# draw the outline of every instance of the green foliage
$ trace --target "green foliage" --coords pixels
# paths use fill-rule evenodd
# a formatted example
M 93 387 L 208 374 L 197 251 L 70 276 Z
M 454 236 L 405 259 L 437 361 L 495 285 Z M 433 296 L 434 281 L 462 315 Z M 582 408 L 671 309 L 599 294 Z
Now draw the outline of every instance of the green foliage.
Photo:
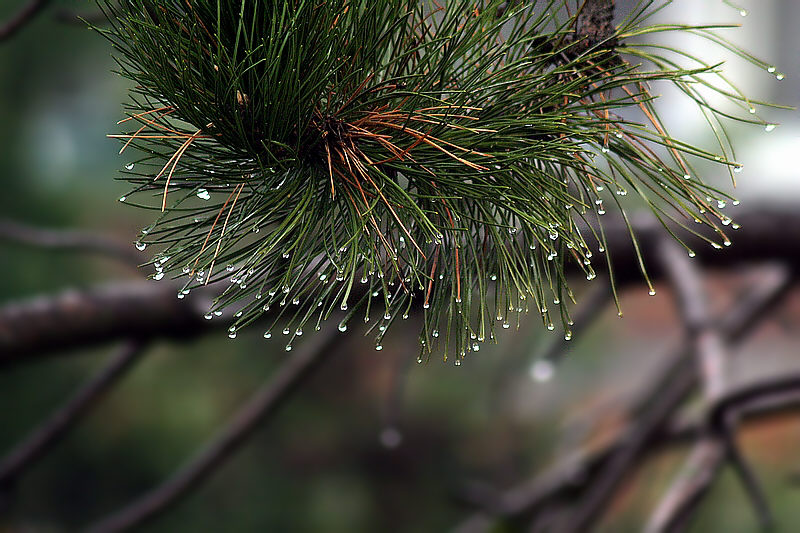
M 135 127 L 118 137 L 147 154 L 126 174 L 143 206 L 162 212 L 137 245 L 158 244 L 156 279 L 168 274 L 187 278 L 185 289 L 230 278 L 214 309 L 239 308 L 231 334 L 270 310 L 289 341 L 342 310 L 341 330 L 356 313 L 373 320 L 377 349 L 392 322 L 406 317 L 414 302 L 425 309 L 421 359 L 437 350 L 457 353 L 456 362 L 494 336 L 496 323 L 507 329 L 519 313 L 534 310 L 551 330 L 553 319 L 570 323 L 566 302 L 573 298 L 564 275 L 569 261 L 593 279 L 592 252 L 604 252 L 604 235 L 596 230 L 608 203 L 618 206 L 629 192 L 651 207 L 660 220 L 694 221 L 715 227 L 721 243 L 729 241 L 721 229 L 731 221 L 720 210 L 730 197 L 698 180 L 691 161 L 704 158 L 734 170 L 733 154 L 721 120 L 729 118 L 764 124 L 748 110 L 753 106 L 717 69 L 680 50 L 645 43 L 649 35 L 665 32 L 690 32 L 756 61 L 720 38 L 713 27 L 645 25 L 659 4 L 645 0 L 617 27 L 604 27 L 582 1 L 556 0 L 517 3 L 449 1 L 442 6 L 434 2 L 375 0 L 289 1 L 127 0 L 105 4 L 112 27 L 104 32 L 118 51 L 120 73 L 136 83 L 124 123 Z M 675 85 L 697 104 L 720 143 L 716 154 L 674 139 L 662 128 L 649 87 L 663 82 Z M 741 110 L 715 109 L 707 100 L 714 92 Z

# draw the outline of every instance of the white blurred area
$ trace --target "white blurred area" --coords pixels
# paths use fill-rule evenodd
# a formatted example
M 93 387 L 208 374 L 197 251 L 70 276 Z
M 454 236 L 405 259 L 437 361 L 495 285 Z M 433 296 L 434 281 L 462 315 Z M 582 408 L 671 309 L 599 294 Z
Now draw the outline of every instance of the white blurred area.
M 651 20 L 657 23 L 674 23 L 697 24 L 724 23 L 739 24 L 739 28 L 720 30 L 722 36 L 775 68 L 773 73 L 753 65 L 732 53 L 697 38 L 680 34 L 664 34 L 663 42 L 686 50 L 711 64 L 722 61 L 725 74 L 748 98 L 800 108 L 800 0 L 733 0 L 734 8 L 721 0 L 675 0 Z M 800 118 L 796 110 L 773 109 L 756 105 L 758 117 L 779 125 L 767 133 L 764 127 L 726 122 L 736 149 L 736 161 L 744 166 L 743 171 L 736 175 L 737 187 L 732 193 L 741 200 L 743 208 L 756 203 L 783 203 L 800 201 Z M 675 137 L 700 143 L 704 148 L 715 149 L 715 144 L 702 115 L 695 104 L 676 92 L 664 90 L 662 100 L 658 105 L 663 118 Z M 705 168 L 704 177 L 730 191 L 729 179 L 719 169 Z M 636 3 L 631 0 L 618 2 L 621 14 Z M 776 79 L 778 74 L 784 74 L 783 80 Z M 709 171 L 721 176 L 707 176 Z

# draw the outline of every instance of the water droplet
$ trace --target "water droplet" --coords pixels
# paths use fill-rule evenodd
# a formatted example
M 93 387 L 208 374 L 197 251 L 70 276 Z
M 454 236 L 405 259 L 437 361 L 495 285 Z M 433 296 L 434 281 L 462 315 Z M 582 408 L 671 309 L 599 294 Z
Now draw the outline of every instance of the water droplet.
M 737 165 L 733 167 L 733 171 L 736 173 L 738 173 L 742 172 L 743 168 L 743 166 L 741 165 Z
M 263 337 L 266 339 L 270 339 L 272 336 L 271 332 L 269 331 L 268 331 L 264 333 Z
M 656 294 L 656 293 L 655 289 L 651 288 L 648 293 L 651 296 L 655 296 Z
M 686 173 L 688 174 L 684 174 L 683 177 L 684 180 L 690 180 L 691 178 L 690 174 Z
M 375 348 L 376 351 L 381 351 L 383 349 L 382 345 L 376 345 Z
M 745 9 L 741 9 L 739 12 L 740 16 L 742 17 L 746 17 L 748 15 L 748 11 Z
M 289 344 L 287 344 L 285 348 L 285 352 L 286 351 L 288 352 L 292 350 L 292 346 Z
M 531 367 L 530 372 L 531 377 L 537 382 L 546 382 L 552 379 L 555 372 L 554 365 L 550 361 L 543 359 L 535 361 Z
M 206 189 L 202 188 L 198 190 L 196 194 L 197 197 L 203 200 L 209 200 L 210 198 L 210 194 Z
M 119 198 L 119 202 L 125 202 L 126 200 L 126 196 L 123 196 Z
M 689 252 L 688 250 L 688 255 L 690 258 L 694 258 L 696 255 L 696 253 L 695 252 L 690 250 Z
M 126 164 L 125 167 L 126 170 L 130 171 L 134 169 L 134 163 L 128 163 L 130 164 Z
M 767 71 L 770 73 L 772 73 L 776 72 L 776 67 L 774 66 L 768 66 Z
M 160 272 L 157 272 L 153 277 L 154 280 L 158 281 L 164 278 L 164 272 Z
M 282 332 L 284 335 L 288 335 L 290 333 L 290 329 L 287 327 L 288 328 L 284 328 Z
M 206 314 L 205 313 L 204 318 L 207 320 L 211 320 L 213 318 L 213 314 L 210 312 Z
M 134 244 L 135 248 L 140 251 L 146 250 L 145 249 L 147 245 L 145 244 L 147 243 L 139 242 L 141 241 L 136 241 Z
M 297 328 L 295 334 L 298 336 L 302 336 L 303 334 L 303 330 L 301 328 Z
M 228 335 L 229 338 L 234 339 L 237 337 L 237 333 L 234 331 L 235 332 L 230 332 Z
M 785 74 L 781 73 L 779 73 L 776 75 L 776 79 L 779 81 L 781 81 L 785 79 Z
M 767 124 L 764 129 L 765 129 L 765 132 L 771 132 L 778 126 L 775 124 Z

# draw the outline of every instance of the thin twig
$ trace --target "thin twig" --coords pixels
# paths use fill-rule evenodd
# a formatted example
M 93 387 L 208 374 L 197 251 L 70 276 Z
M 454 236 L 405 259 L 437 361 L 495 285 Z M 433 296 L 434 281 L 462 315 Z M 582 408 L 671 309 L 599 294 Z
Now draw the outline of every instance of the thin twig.
M 0 42 L 8 40 L 26 25 L 32 21 L 52 0 L 29 0 L 21 9 L 3 24 L 0 27 Z
M 596 478 L 605 472 L 613 457 L 619 456 L 629 444 L 631 435 L 639 422 L 634 414 L 629 424 L 601 448 L 578 452 L 537 477 L 501 494 L 483 511 L 466 520 L 458 530 L 466 532 L 488 532 L 495 521 L 488 519 L 488 514 L 523 523 L 538 513 L 545 506 L 553 502 L 570 498 L 595 485 Z M 789 270 L 781 266 L 776 266 L 765 271 L 760 277 L 759 284 L 741 298 L 734 308 L 725 314 L 719 325 L 720 330 L 729 342 L 740 341 L 769 315 L 768 310 L 774 308 L 787 293 L 792 280 Z M 631 412 L 638 413 L 646 411 L 645 406 L 658 396 L 652 391 L 659 391 L 667 382 L 676 361 L 686 361 L 690 355 L 689 348 L 682 343 L 667 356 L 663 369 L 656 373 L 659 377 L 643 389 Z M 651 451 L 649 444 L 660 441 L 662 432 L 654 435 L 645 451 Z M 691 429 L 689 433 L 696 436 L 697 430 Z
M 7 455 L 0 462 L 0 492 L 9 489 L 28 468 L 58 443 L 63 436 L 84 416 L 134 363 L 142 353 L 144 345 L 136 341 L 128 341 L 114 357 L 96 374 L 86 381 L 68 401 L 56 410 L 28 435 Z
M 306 342 L 296 354 L 284 362 L 270 380 L 256 392 L 221 431 L 215 435 L 183 466 L 159 486 L 124 508 L 87 528 L 91 533 L 106 533 L 127 531 L 139 526 L 162 513 L 197 487 L 222 464 L 265 422 L 279 409 L 306 380 L 320 364 L 330 356 L 337 337 L 336 328 L 329 325 Z
M 50 250 L 88 252 L 97 253 L 118 259 L 131 266 L 136 266 L 144 262 L 143 256 L 134 250 L 132 245 L 128 246 L 112 238 L 83 231 L 46 229 L 34 227 L 14 221 L 0 219 L 0 242 L 5 241 Z
M 726 417 L 715 426 L 709 426 L 696 443 L 682 470 L 657 507 L 647 526 L 647 531 L 654 533 L 681 531 L 687 527 L 688 522 L 704 496 L 710 488 L 726 460 L 730 459 L 749 495 L 763 524 L 771 523 L 771 516 L 761 489 L 735 442 L 734 430 L 736 421 L 731 417 Z M 669 279 L 676 292 L 685 326 L 691 335 L 702 384 L 704 404 L 714 406 L 726 392 L 725 368 L 729 357 L 721 332 L 711 321 L 702 275 L 680 246 L 673 241 L 663 240 L 660 249 L 660 259 Z

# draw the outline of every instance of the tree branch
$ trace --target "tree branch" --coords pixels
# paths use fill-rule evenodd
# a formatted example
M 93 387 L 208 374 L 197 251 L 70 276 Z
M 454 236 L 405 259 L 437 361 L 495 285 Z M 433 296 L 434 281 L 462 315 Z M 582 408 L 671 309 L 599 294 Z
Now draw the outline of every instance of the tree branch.
M 137 266 L 144 262 L 144 256 L 134 250 L 133 246 L 127 246 L 112 238 L 81 231 L 71 230 L 57 230 L 37 228 L 9 220 L 0 219 L 0 240 L 50 250 L 88 252 L 106 255 L 120 260 L 129 265 Z
M 613 458 L 625 454 L 637 432 L 641 433 L 639 413 L 646 413 L 654 398 L 659 401 L 660 394 L 653 392 L 664 390 L 670 378 L 674 379 L 675 368 L 680 361 L 690 362 L 691 351 L 683 342 L 665 358 L 666 362 L 655 378 L 645 387 L 631 409 L 631 422 L 604 446 L 586 451 L 580 451 L 532 479 L 494 498 L 487 509 L 466 520 L 457 530 L 464 533 L 472 533 L 489 531 L 493 522 L 486 513 L 518 523 L 527 523 L 532 517 L 542 515 L 545 507 L 563 500 L 578 498 L 582 493 L 595 485 L 597 478 L 607 472 Z M 728 311 L 719 323 L 720 331 L 729 342 L 739 341 L 769 315 L 768 310 L 774 307 L 787 293 L 786 289 L 794 281 L 788 270 L 782 267 L 767 270 L 756 287 L 747 293 L 732 310 Z M 652 452 L 652 443 L 659 442 L 666 432 L 672 432 L 667 425 L 657 432 L 653 432 L 650 440 L 639 449 L 644 453 Z M 765 412 L 768 408 L 777 409 L 783 407 L 776 402 L 771 405 L 763 405 Z M 694 365 L 685 365 L 692 376 L 696 375 Z M 747 393 L 738 393 L 735 398 L 740 398 Z M 697 435 L 693 427 L 688 434 Z M 786 399 L 788 405 L 792 406 L 790 399 Z M 752 406 L 755 413 L 757 406 Z
M 21 9 L 3 24 L 0 27 L 0 43 L 4 42 L 12 37 L 26 25 L 32 21 L 52 0 L 29 0 Z
M 60 440 L 117 381 L 133 364 L 143 352 L 144 345 L 130 340 L 122 348 L 97 374 L 93 376 L 67 401 L 47 418 L 25 438 L 4 458 L 0 462 L 0 493 L 11 488 L 23 472 L 32 465 Z
M 206 321 L 202 319 L 216 293 L 213 286 L 195 290 L 183 300 L 176 299 L 179 286 L 165 282 L 136 282 L 69 291 L 53 297 L 42 297 L 25 302 L 8 304 L 0 309 L 0 366 L 40 358 L 49 351 L 97 344 L 120 338 L 197 337 L 219 325 L 219 320 Z M 696 260 L 706 266 L 722 266 L 728 268 L 741 263 L 766 261 L 777 258 L 794 270 L 800 265 L 800 247 L 788 246 L 793 242 L 800 243 L 800 212 L 767 210 L 744 213 L 738 218 L 742 226 L 731 250 L 717 250 L 691 234 L 683 240 L 696 251 Z M 640 281 L 639 265 L 626 225 L 610 220 L 606 224 L 607 249 L 613 256 L 615 277 L 620 285 Z M 646 263 L 652 267 L 651 276 L 656 277 L 662 274 L 655 258 L 654 244 L 663 236 L 663 229 L 650 218 L 634 217 L 632 221 Z
M 162 513 L 196 488 L 237 450 L 258 427 L 270 419 L 291 396 L 313 373 L 320 364 L 331 356 L 337 335 L 337 328 L 328 324 L 322 331 L 312 337 L 302 345 L 297 354 L 286 360 L 269 381 L 256 392 L 246 404 L 237 411 L 229 423 L 206 443 L 190 460 L 163 483 L 128 506 L 90 526 L 87 530 L 92 533 L 108 533 L 125 531 L 138 527 Z
M 86 347 L 119 339 L 134 339 L 142 341 L 160 337 L 179 338 L 199 336 L 214 327 L 222 326 L 221 321 L 204 320 L 203 315 L 211 305 L 213 287 L 195 291 L 180 301 L 176 296 L 181 286 L 167 282 L 137 281 L 105 285 L 83 290 L 68 290 L 55 296 L 35 298 L 27 301 L 12 303 L 0 308 L 0 367 L 27 360 L 36 360 L 51 351 L 61 351 L 79 347 Z
M 755 507 L 762 523 L 766 527 L 771 521 L 771 516 L 761 489 L 755 476 L 738 449 L 734 434 L 736 421 L 732 417 L 727 417 L 708 427 L 700 436 L 682 470 L 669 489 L 655 511 L 647 527 L 647 532 L 658 533 L 683 530 L 704 496 L 710 488 L 726 460 L 731 460 Z M 680 247 L 673 241 L 663 240 L 660 257 L 680 303 L 681 312 L 686 328 L 690 332 L 703 388 L 703 398 L 706 406 L 714 406 L 726 391 L 725 370 L 729 356 L 721 333 L 711 322 L 702 275 Z

